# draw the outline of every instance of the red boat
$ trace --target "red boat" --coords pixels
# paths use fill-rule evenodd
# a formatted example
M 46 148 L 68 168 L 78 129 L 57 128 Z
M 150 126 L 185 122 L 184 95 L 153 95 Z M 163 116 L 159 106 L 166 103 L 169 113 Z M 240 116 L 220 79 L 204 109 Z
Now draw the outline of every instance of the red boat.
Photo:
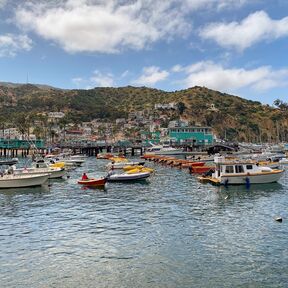
M 191 173 L 195 173 L 200 174 L 207 172 L 212 169 L 214 169 L 214 167 L 204 166 L 191 166 L 190 171 Z
M 97 178 L 91 178 L 84 180 L 78 180 L 78 184 L 81 184 L 87 186 L 104 186 L 106 184 L 107 180 L 106 176 L 105 178 L 101 178 L 95 179 Z

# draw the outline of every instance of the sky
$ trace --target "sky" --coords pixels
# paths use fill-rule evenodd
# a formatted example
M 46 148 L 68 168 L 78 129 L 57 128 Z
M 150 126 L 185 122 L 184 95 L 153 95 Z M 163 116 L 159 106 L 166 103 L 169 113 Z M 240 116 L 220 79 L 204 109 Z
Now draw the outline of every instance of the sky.
M 59 88 L 72 89 L 90 89 L 96 87 L 144 86 L 169 91 L 181 90 L 196 86 L 204 86 L 211 89 L 272 105 L 276 99 L 288 102 L 288 0 L 48 0 L 27 1 L 21 0 L 0 0 L 0 82 L 44 84 Z

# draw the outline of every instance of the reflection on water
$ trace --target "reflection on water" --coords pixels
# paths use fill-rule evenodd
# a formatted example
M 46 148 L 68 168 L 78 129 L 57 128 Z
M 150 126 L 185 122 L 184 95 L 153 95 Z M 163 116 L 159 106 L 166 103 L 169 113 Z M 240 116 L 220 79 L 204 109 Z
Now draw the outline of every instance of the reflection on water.
M 288 216 L 287 175 L 280 182 L 266 185 L 251 185 L 249 189 L 243 186 L 219 187 L 201 184 L 185 171 L 148 163 L 157 172 L 146 181 L 130 183 L 107 183 L 105 189 L 96 189 L 86 188 L 76 183 L 84 171 L 91 177 L 106 175 L 105 161 L 90 157 L 84 166 L 72 171 L 69 179 L 52 181 L 49 186 L 34 188 L 0 190 L 0 233 L 1 257 L 0 272 L 1 280 L 5 287 L 250 287 L 284 287 L 288 280 L 288 251 L 287 224 L 285 220 Z M 273 220 L 275 215 L 282 215 L 284 220 L 281 224 Z
M 245 187 L 245 185 L 233 185 L 225 187 L 226 186 L 218 186 L 215 190 L 221 197 L 226 199 L 228 198 L 235 197 L 247 199 L 255 199 L 261 197 L 269 197 L 271 193 L 285 193 L 285 188 L 282 184 L 278 183 L 273 183 L 269 184 L 254 184 L 249 187 L 250 188 Z
M 15 195 L 18 196 L 22 194 L 35 194 L 35 195 L 43 193 L 50 192 L 50 187 L 49 183 L 46 183 L 42 186 L 30 187 L 20 188 L 2 189 L 0 189 L 0 194 L 4 195 L 11 196 Z

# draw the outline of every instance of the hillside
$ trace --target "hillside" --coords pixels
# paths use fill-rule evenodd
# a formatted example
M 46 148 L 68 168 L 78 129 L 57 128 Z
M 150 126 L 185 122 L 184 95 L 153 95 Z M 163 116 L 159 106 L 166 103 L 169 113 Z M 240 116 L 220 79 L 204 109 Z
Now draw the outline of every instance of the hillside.
M 144 110 L 153 115 L 154 111 L 154 105 L 158 103 L 167 103 L 174 102 L 178 104 L 178 110 L 167 112 L 172 119 L 182 118 L 189 121 L 191 125 L 199 124 L 212 127 L 214 131 L 218 136 L 232 140 L 262 142 L 279 140 L 287 141 L 288 123 L 287 111 L 273 108 L 267 105 L 211 90 L 204 87 L 195 87 L 180 91 L 170 92 L 143 87 L 97 88 L 89 90 L 62 90 L 47 86 L 26 84 L 22 85 L 13 85 L 9 82 L 9 85 L 0 85 L 0 107 L 1 117 L 0 122 L 21 121 L 26 117 L 42 112 L 57 111 L 63 111 L 67 114 L 66 120 L 76 122 L 87 121 L 97 118 L 107 118 L 113 120 L 120 117 L 126 117 L 129 112 Z M 214 104 L 215 109 L 208 109 Z

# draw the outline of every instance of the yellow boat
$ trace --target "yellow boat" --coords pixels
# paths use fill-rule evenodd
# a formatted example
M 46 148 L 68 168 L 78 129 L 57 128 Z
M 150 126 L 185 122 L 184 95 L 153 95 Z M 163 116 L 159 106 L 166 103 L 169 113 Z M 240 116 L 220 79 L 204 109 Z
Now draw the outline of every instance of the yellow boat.
M 144 167 L 141 165 L 136 165 L 138 166 L 134 165 L 126 165 L 128 166 L 124 166 L 122 169 L 125 171 L 128 171 L 134 169 L 140 169 Z
M 55 168 L 65 168 L 65 162 L 57 162 L 55 163 L 50 165 L 50 167 Z
M 126 162 L 128 162 L 128 159 L 121 157 L 114 157 L 110 158 L 111 161 L 115 163 Z
M 154 169 L 150 168 L 142 167 L 141 168 L 137 168 L 128 170 L 126 173 L 129 174 L 141 173 L 145 172 L 152 173 L 154 172 Z

